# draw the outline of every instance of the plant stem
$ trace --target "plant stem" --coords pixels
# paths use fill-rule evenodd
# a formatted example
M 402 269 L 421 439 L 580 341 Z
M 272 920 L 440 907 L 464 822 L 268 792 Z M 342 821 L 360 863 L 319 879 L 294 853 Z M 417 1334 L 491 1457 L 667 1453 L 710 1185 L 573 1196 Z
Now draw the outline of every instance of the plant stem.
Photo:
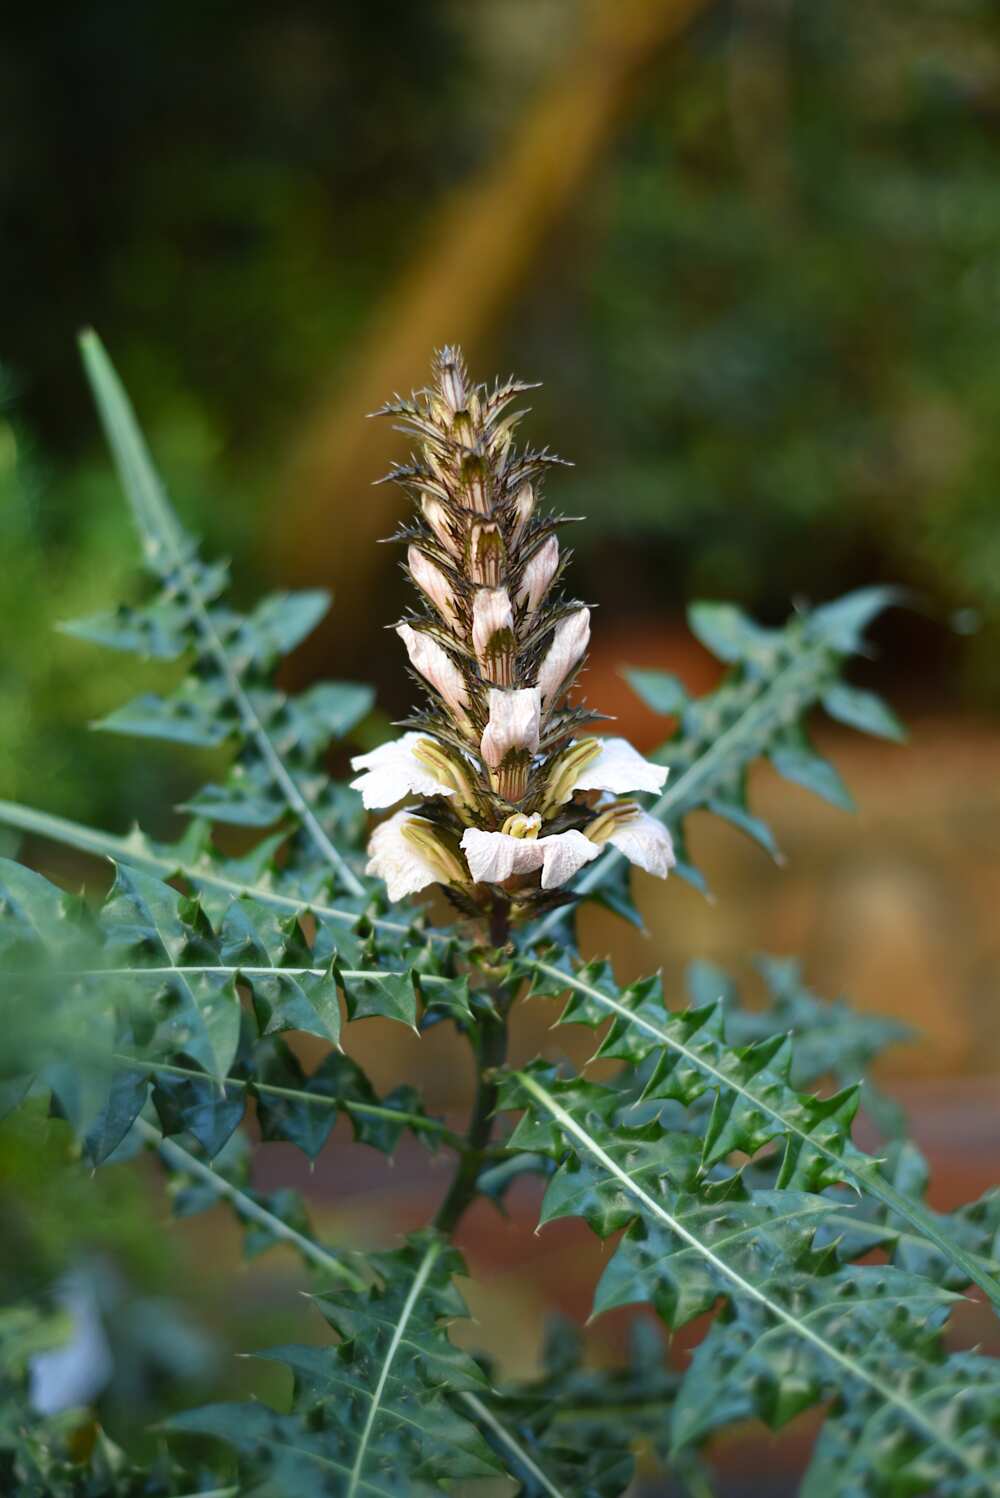
M 504 994 L 501 984 L 495 984 L 489 989 L 495 1012 L 484 1012 L 474 1044 L 477 1073 L 476 1094 L 463 1148 L 452 1181 L 432 1223 L 439 1232 L 450 1235 L 477 1194 L 476 1183 L 488 1150 L 498 1096 L 498 1087 L 489 1074 L 504 1063 L 507 1055 L 509 995 Z M 490 920 L 490 941 L 496 948 L 505 945 L 509 934 L 509 903 L 497 899 Z

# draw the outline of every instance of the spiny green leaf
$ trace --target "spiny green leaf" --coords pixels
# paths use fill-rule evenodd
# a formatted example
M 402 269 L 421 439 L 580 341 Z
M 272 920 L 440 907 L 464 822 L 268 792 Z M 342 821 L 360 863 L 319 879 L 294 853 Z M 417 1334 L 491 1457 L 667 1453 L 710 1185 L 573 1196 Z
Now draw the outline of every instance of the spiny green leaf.
M 895 586 L 882 585 L 858 589 L 833 602 L 816 607 L 803 620 L 803 631 L 812 639 L 820 641 L 841 654 L 855 653 L 861 648 L 865 631 L 875 618 L 891 606 L 901 604 L 906 596 L 905 590 Z
M 155 640 L 159 654 L 176 654 L 168 640 L 168 627 L 184 633 L 196 667 L 170 698 L 141 698 L 110 718 L 109 727 L 200 743 L 214 743 L 231 730 L 242 747 L 225 785 L 208 787 L 188 803 L 201 815 L 245 825 L 267 827 L 289 811 L 309 845 L 311 862 L 320 862 L 353 896 L 362 897 L 365 887 L 332 840 L 325 822 L 328 783 L 317 762 L 334 729 L 363 715 L 371 700 L 365 688 L 323 688 L 296 700 L 275 689 L 270 675 L 278 658 L 301 639 L 325 609 L 325 596 L 315 592 L 266 598 L 251 616 L 241 616 L 219 602 L 221 574 L 198 561 L 194 544 L 176 519 L 155 470 L 123 387 L 97 337 L 88 332 L 81 343 L 85 366 L 150 570 L 159 578 L 162 592 L 145 631 L 136 629 L 134 617 L 113 642 L 120 648 L 144 633 Z M 106 618 L 88 631 L 99 636 L 110 632 Z
M 657 713 L 665 716 L 680 713 L 689 701 L 689 695 L 678 677 L 666 671 L 629 668 L 622 673 L 633 690 L 647 706 Z
M 688 607 L 688 622 L 692 632 L 699 641 L 719 659 L 728 663 L 741 662 L 762 673 L 772 667 L 785 642 L 782 630 L 764 629 L 738 608 L 728 603 L 697 602 Z
M 850 811 L 855 809 L 854 802 L 836 769 L 828 762 L 801 742 L 792 741 L 777 745 L 771 750 L 768 756 L 774 768 L 783 778 L 801 786 L 841 809 Z
M 906 741 L 906 732 L 896 716 L 882 699 L 870 692 L 864 691 L 841 682 L 835 682 L 827 690 L 821 699 L 824 710 L 833 718 L 860 731 L 899 742 Z
M 781 1140 L 784 1150 L 777 1183 L 815 1190 L 844 1180 L 875 1197 L 904 1217 L 1000 1306 L 1000 1283 L 944 1231 L 921 1203 L 897 1191 L 879 1172 L 877 1163 L 854 1145 L 849 1130 L 857 1102 L 857 1090 L 849 1088 L 829 1099 L 796 1092 L 789 1081 L 794 1045 L 781 1035 L 736 1051 L 725 1041 L 725 1011 L 722 1003 L 676 1015 L 665 1011 L 658 979 L 648 979 L 618 990 L 607 964 L 591 964 L 576 972 L 567 959 L 562 967 L 536 961 L 526 966 L 535 974 L 536 992 L 553 993 L 561 984 L 570 996 L 560 1021 L 597 1025 L 611 1016 L 614 1021 L 597 1052 L 635 1064 L 653 1058 L 643 1084 L 645 1097 L 675 1099 L 687 1105 L 707 1091 L 714 1095 L 713 1112 L 703 1143 L 706 1166 L 737 1150 L 752 1156 L 771 1140 Z
M 137 869 L 118 866 L 115 883 L 101 914 L 109 955 L 132 960 L 140 967 L 162 969 L 162 990 L 156 1006 L 161 1035 L 170 1048 L 186 1054 L 217 1078 L 225 1077 L 235 1055 L 239 1036 L 240 1012 L 233 975 L 209 972 L 197 962 L 205 941 L 183 916 L 183 897 L 168 886 Z M 186 971 L 190 959 L 193 972 Z
M 88 1130 L 84 1142 L 85 1153 L 95 1167 L 100 1165 L 118 1149 L 144 1106 L 149 1092 L 149 1077 L 140 1070 L 121 1069 L 114 1072 L 111 1079 L 106 1102 Z
M 844 806 L 849 802 L 834 769 L 812 755 L 800 726 L 808 712 L 838 680 L 845 658 L 862 647 L 864 627 L 899 596 L 894 589 L 868 589 L 791 619 L 783 630 L 766 630 L 727 605 L 697 605 L 691 620 L 703 641 L 732 665 L 720 687 L 705 696 L 679 703 L 680 722 L 673 736 L 653 756 L 671 769 L 670 780 L 649 811 L 669 825 L 677 848 L 683 849 L 683 822 L 691 811 L 717 803 L 737 805 L 730 821 L 751 813 L 737 791 L 748 766 L 757 758 L 777 751 L 785 772 L 812 783 L 813 788 Z M 625 882 L 624 857 L 613 851 L 592 862 L 575 880 L 574 893 L 592 897 L 607 885 L 619 892 Z M 573 913 L 558 908 L 538 922 L 532 934 L 536 940 L 551 939 L 557 932 L 563 945 L 575 945 Z M 743 829 L 769 843 L 764 828 L 745 820 Z M 687 861 L 685 872 L 701 879 Z
M 417 995 L 412 975 L 408 972 L 349 970 L 337 969 L 337 976 L 342 986 L 349 1017 L 354 1020 L 370 1017 L 382 1017 L 396 1020 L 416 1029 Z
M 466 1313 L 451 1280 L 463 1267 L 456 1253 L 435 1235 L 423 1235 L 395 1253 L 378 1255 L 371 1262 L 379 1280 L 367 1292 L 321 1296 L 316 1303 L 340 1339 L 336 1347 L 284 1347 L 261 1355 L 289 1367 L 295 1377 L 292 1413 L 281 1416 L 263 1406 L 215 1406 L 174 1417 L 172 1430 L 217 1435 L 240 1453 L 245 1478 L 266 1481 L 277 1491 L 348 1498 L 441 1493 L 448 1482 L 493 1475 L 502 1468 L 453 1396 L 486 1389 L 486 1382 L 477 1365 L 449 1341 L 444 1322 Z
M 972 1440 L 956 1429 L 946 1391 L 954 1390 L 955 1372 L 942 1358 L 936 1337 L 954 1297 L 930 1281 L 887 1266 L 837 1266 L 835 1257 L 813 1246 L 814 1224 L 832 1209 L 830 1202 L 787 1191 L 747 1194 L 738 1176 L 713 1187 L 696 1173 L 679 1183 L 670 1159 L 659 1174 L 646 1166 L 640 1180 L 621 1157 L 618 1130 L 603 1125 L 604 1105 L 590 1106 L 583 1118 L 541 1066 L 511 1076 L 505 1087 L 505 1102 L 544 1116 L 561 1134 L 562 1150 L 593 1175 L 594 1192 L 576 1197 L 583 1212 L 601 1230 L 606 1222 L 597 1182 L 631 1206 L 634 1220 L 606 1271 L 600 1306 L 633 1297 L 650 1298 L 673 1326 L 726 1297 L 728 1307 L 696 1354 L 700 1375 L 688 1374 L 674 1410 L 674 1443 L 680 1448 L 720 1425 L 755 1414 L 778 1426 L 802 1409 L 836 1393 L 839 1403 L 827 1426 L 844 1421 L 844 1433 L 860 1434 L 863 1454 L 856 1463 L 857 1477 L 888 1497 L 913 1493 L 915 1476 L 933 1471 L 936 1491 L 966 1495 L 997 1480 L 996 1450 L 978 1435 L 1000 1418 L 1000 1380 L 995 1363 L 977 1396 L 970 1420 Z M 600 1089 L 586 1083 L 591 1100 Z

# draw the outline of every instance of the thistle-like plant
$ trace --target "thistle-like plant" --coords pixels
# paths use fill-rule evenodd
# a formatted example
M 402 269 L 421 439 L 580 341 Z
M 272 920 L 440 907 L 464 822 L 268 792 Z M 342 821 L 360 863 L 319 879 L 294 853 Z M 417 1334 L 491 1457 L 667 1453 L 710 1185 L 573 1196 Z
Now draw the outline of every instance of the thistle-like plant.
M 657 978 L 621 986 L 608 963 L 578 951 L 575 907 L 591 898 L 636 921 L 627 865 L 705 883 L 686 852 L 685 817 L 696 809 L 722 816 L 776 855 L 772 833 L 747 806 L 747 770 L 755 758 L 840 805 L 850 801 L 835 771 L 810 745 L 805 718 L 816 705 L 846 724 L 895 739 L 900 727 L 881 701 L 844 683 L 841 672 L 891 592 L 869 589 L 766 630 L 726 605 L 694 605 L 691 627 L 729 668 L 718 689 L 695 700 L 666 672 L 631 672 L 636 692 L 677 726 L 650 761 L 601 728 L 601 718 L 573 699 L 591 628 L 587 606 L 564 597 L 557 520 L 540 510 L 539 483 L 556 459 L 514 446 L 516 383 L 473 387 L 457 351 L 439 355 L 432 389 L 386 407 L 419 439 L 419 455 L 391 475 L 416 497 L 417 519 L 400 533 L 420 606 L 396 628 L 431 705 L 402 725 L 403 736 L 355 759 L 353 787 L 329 778 L 324 754 L 368 713 L 372 694 L 355 683 L 323 683 L 290 697 L 275 682 L 275 668 L 324 611 L 322 594 L 275 594 L 245 616 L 225 602 L 226 568 L 204 562 L 168 504 L 115 373 L 91 334 L 83 354 L 156 588 L 148 599 L 69 628 L 82 639 L 179 664 L 174 687 L 127 703 L 98 727 L 232 753 L 227 770 L 185 802 L 192 820 L 177 843 L 97 831 L 23 806 L 0 804 L 0 823 L 113 861 L 114 879 L 103 899 L 68 894 L 23 862 L 0 864 L 0 947 L 6 972 L 0 1106 L 40 1129 L 48 1112 L 91 1165 L 157 1153 L 179 1216 L 226 1202 L 244 1227 L 247 1255 L 285 1243 L 307 1266 L 327 1341 L 266 1352 L 293 1375 L 289 1406 L 214 1404 L 170 1419 L 170 1449 L 148 1470 L 117 1451 L 86 1414 L 40 1414 L 38 1351 L 58 1337 L 45 1305 L 8 1306 L 0 1315 L 0 1487 L 37 1497 L 265 1492 L 277 1498 L 373 1498 L 465 1491 L 504 1475 L 522 1495 L 574 1498 L 625 1493 L 642 1447 L 691 1495 L 714 1492 L 713 1461 L 724 1428 L 755 1417 L 776 1429 L 811 1408 L 826 1413 L 801 1489 L 806 1498 L 994 1498 L 1000 1491 L 1000 1377 L 995 1359 L 956 1348 L 951 1309 L 968 1289 L 1000 1308 L 1000 1194 L 943 1215 L 926 1205 L 927 1171 L 895 1107 L 868 1080 L 868 1066 L 900 1029 L 814 997 L 791 962 L 764 961 L 770 1005 L 744 1009 L 731 978 L 703 963 L 690 970 L 691 1008 L 667 1008 Z M 544 1187 L 540 1220 L 576 1215 L 613 1246 L 595 1293 L 595 1312 L 646 1302 L 670 1331 L 704 1315 L 710 1323 L 687 1368 L 671 1368 L 650 1320 L 638 1320 L 627 1367 L 589 1370 L 572 1328 L 551 1331 L 538 1377 L 522 1383 L 454 1346 L 448 1327 L 464 1310 L 454 1279 L 467 1272 L 452 1239 L 476 1199 L 501 1204 L 511 1181 L 527 1175 Z M 287 1140 L 316 1160 L 343 1113 L 360 1143 L 391 1154 L 406 1131 L 455 1158 L 450 1184 L 421 1232 L 380 1252 L 320 1240 L 297 1193 L 254 1186 L 254 1141 Z M 351 1054 L 352 1024 L 370 1016 L 418 1028 L 448 1022 L 468 1041 L 476 1068 L 475 1103 L 463 1127 L 433 1116 L 406 1082 L 380 1097 Z M 561 1022 L 598 1028 L 603 1080 L 538 1061 L 507 1067 L 507 1030 L 534 995 L 565 997 Z M 887 1137 L 879 1155 L 864 1152 L 851 1134 L 859 1102 Z M 213 836 L 216 822 L 251 831 L 250 851 L 228 855 Z M 299 1030 L 328 1044 L 312 1071 L 284 1036 Z M 452 904 L 446 921 L 410 897 L 439 884 Z

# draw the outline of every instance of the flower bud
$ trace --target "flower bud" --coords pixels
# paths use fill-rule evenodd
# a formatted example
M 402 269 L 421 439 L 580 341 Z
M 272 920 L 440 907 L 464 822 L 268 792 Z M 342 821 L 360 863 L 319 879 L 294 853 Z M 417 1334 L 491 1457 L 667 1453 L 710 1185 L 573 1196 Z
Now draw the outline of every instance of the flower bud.
M 416 546 L 412 545 L 408 548 L 407 559 L 410 574 L 414 582 L 427 597 L 447 624 L 453 628 L 458 628 L 459 616 L 454 590 L 444 573 Z
M 461 465 L 461 473 L 469 508 L 487 516 L 490 512 L 490 473 L 489 466 L 484 456 L 479 452 L 465 452 Z
M 454 524 L 447 508 L 443 503 L 425 490 L 421 496 L 420 504 L 424 519 L 443 548 L 456 555 L 458 550 L 454 532 Z
M 492 688 L 489 693 L 489 721 L 481 739 L 481 752 L 492 773 L 493 785 L 508 802 L 517 801 L 524 795 L 532 759 L 539 747 L 541 703 L 538 688 L 506 691 Z
M 550 535 L 539 549 L 533 553 L 525 566 L 517 596 L 517 603 L 523 607 L 528 616 L 535 612 L 547 593 L 559 564 L 559 546 L 555 535 Z
M 538 751 L 540 730 L 540 694 L 537 688 L 506 690 L 491 688 L 489 694 L 489 721 L 482 737 L 481 746 L 484 761 L 495 770 L 511 750 L 520 748 L 532 756 Z
M 475 593 L 473 605 L 473 624 L 472 635 L 473 647 L 484 678 L 500 687 L 513 685 L 514 658 L 516 647 L 513 614 L 509 593 L 503 588 L 490 589 L 482 588 Z
M 439 365 L 439 383 L 442 396 L 453 414 L 466 408 L 467 400 L 467 389 L 466 374 L 463 363 L 457 349 L 449 347 L 442 350 Z
M 494 522 L 475 521 L 470 528 L 469 539 L 468 574 L 471 581 L 479 585 L 494 588 L 500 584 L 503 575 L 505 551 L 502 535 L 499 526 Z
M 525 483 L 519 490 L 514 502 L 514 523 L 511 535 L 511 546 L 517 545 L 534 511 L 535 505 L 535 498 L 533 488 L 530 483 Z
M 579 666 L 588 646 L 590 634 L 590 609 L 581 607 L 560 621 L 554 632 L 551 644 L 541 666 L 537 683 L 541 692 L 543 708 L 548 710 L 554 707 L 570 679 Z
M 413 629 L 409 624 L 403 623 L 396 627 L 396 633 L 404 643 L 411 665 L 439 694 L 461 728 L 466 729 L 470 726 L 467 713 L 468 697 L 462 674 L 446 651 L 425 631 Z

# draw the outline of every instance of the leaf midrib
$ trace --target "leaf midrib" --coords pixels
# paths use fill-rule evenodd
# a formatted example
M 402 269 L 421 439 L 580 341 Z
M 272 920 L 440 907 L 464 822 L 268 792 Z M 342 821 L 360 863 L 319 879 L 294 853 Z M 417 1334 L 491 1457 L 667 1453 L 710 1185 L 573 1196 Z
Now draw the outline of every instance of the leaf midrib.
M 443 1246 L 441 1240 L 437 1239 L 430 1243 L 418 1268 L 405 1301 L 387 1351 L 376 1386 L 371 1396 L 367 1416 L 359 1440 L 357 1451 L 348 1482 L 345 1498 L 353 1498 L 361 1479 L 365 1458 L 393 1361 L 404 1336 L 406 1328 L 419 1300 L 420 1295 Z
M 865 1166 L 854 1164 L 787 1118 L 772 1105 L 720 1070 L 705 1058 L 652 1022 L 631 1012 L 626 1006 L 574 975 L 539 960 L 532 960 L 531 966 L 551 978 L 588 996 L 605 1008 L 639 1028 L 684 1058 L 724 1089 L 738 1094 L 777 1123 L 784 1134 L 793 1136 L 830 1161 L 861 1188 L 882 1201 L 914 1226 L 923 1238 L 933 1243 L 974 1282 L 980 1286 L 995 1305 L 1000 1307 L 1000 1283 L 980 1266 L 971 1255 L 941 1232 L 923 1207 L 895 1190 L 878 1172 L 874 1161 L 865 1156 Z
M 529 1073 L 517 1073 L 519 1082 L 556 1120 L 565 1131 L 578 1141 L 633 1195 L 683 1241 L 699 1253 L 742 1294 L 762 1305 L 768 1313 L 789 1327 L 792 1332 L 815 1346 L 819 1351 L 870 1387 L 886 1402 L 899 1408 L 912 1424 L 924 1430 L 934 1442 L 950 1452 L 967 1470 L 978 1476 L 966 1452 L 930 1423 L 921 1410 L 873 1375 L 864 1366 L 816 1333 L 783 1307 L 776 1304 L 762 1291 L 703 1244 L 663 1207 L 619 1169 L 616 1163 L 573 1117 Z
M 84 358 L 109 443 L 120 462 L 126 489 L 134 499 L 135 517 L 141 531 L 146 522 L 158 532 L 160 544 L 166 548 L 190 600 L 196 624 L 227 683 L 246 730 L 255 741 L 288 804 L 299 817 L 323 857 L 331 864 L 353 896 L 364 896 L 364 887 L 330 840 L 280 756 L 253 705 L 215 627 L 180 541 L 159 480 L 130 403 L 103 348 L 95 337 L 84 345 Z M 132 487 L 146 488 L 150 490 L 141 499 Z M 138 472 L 134 464 L 137 456 L 140 461 Z

